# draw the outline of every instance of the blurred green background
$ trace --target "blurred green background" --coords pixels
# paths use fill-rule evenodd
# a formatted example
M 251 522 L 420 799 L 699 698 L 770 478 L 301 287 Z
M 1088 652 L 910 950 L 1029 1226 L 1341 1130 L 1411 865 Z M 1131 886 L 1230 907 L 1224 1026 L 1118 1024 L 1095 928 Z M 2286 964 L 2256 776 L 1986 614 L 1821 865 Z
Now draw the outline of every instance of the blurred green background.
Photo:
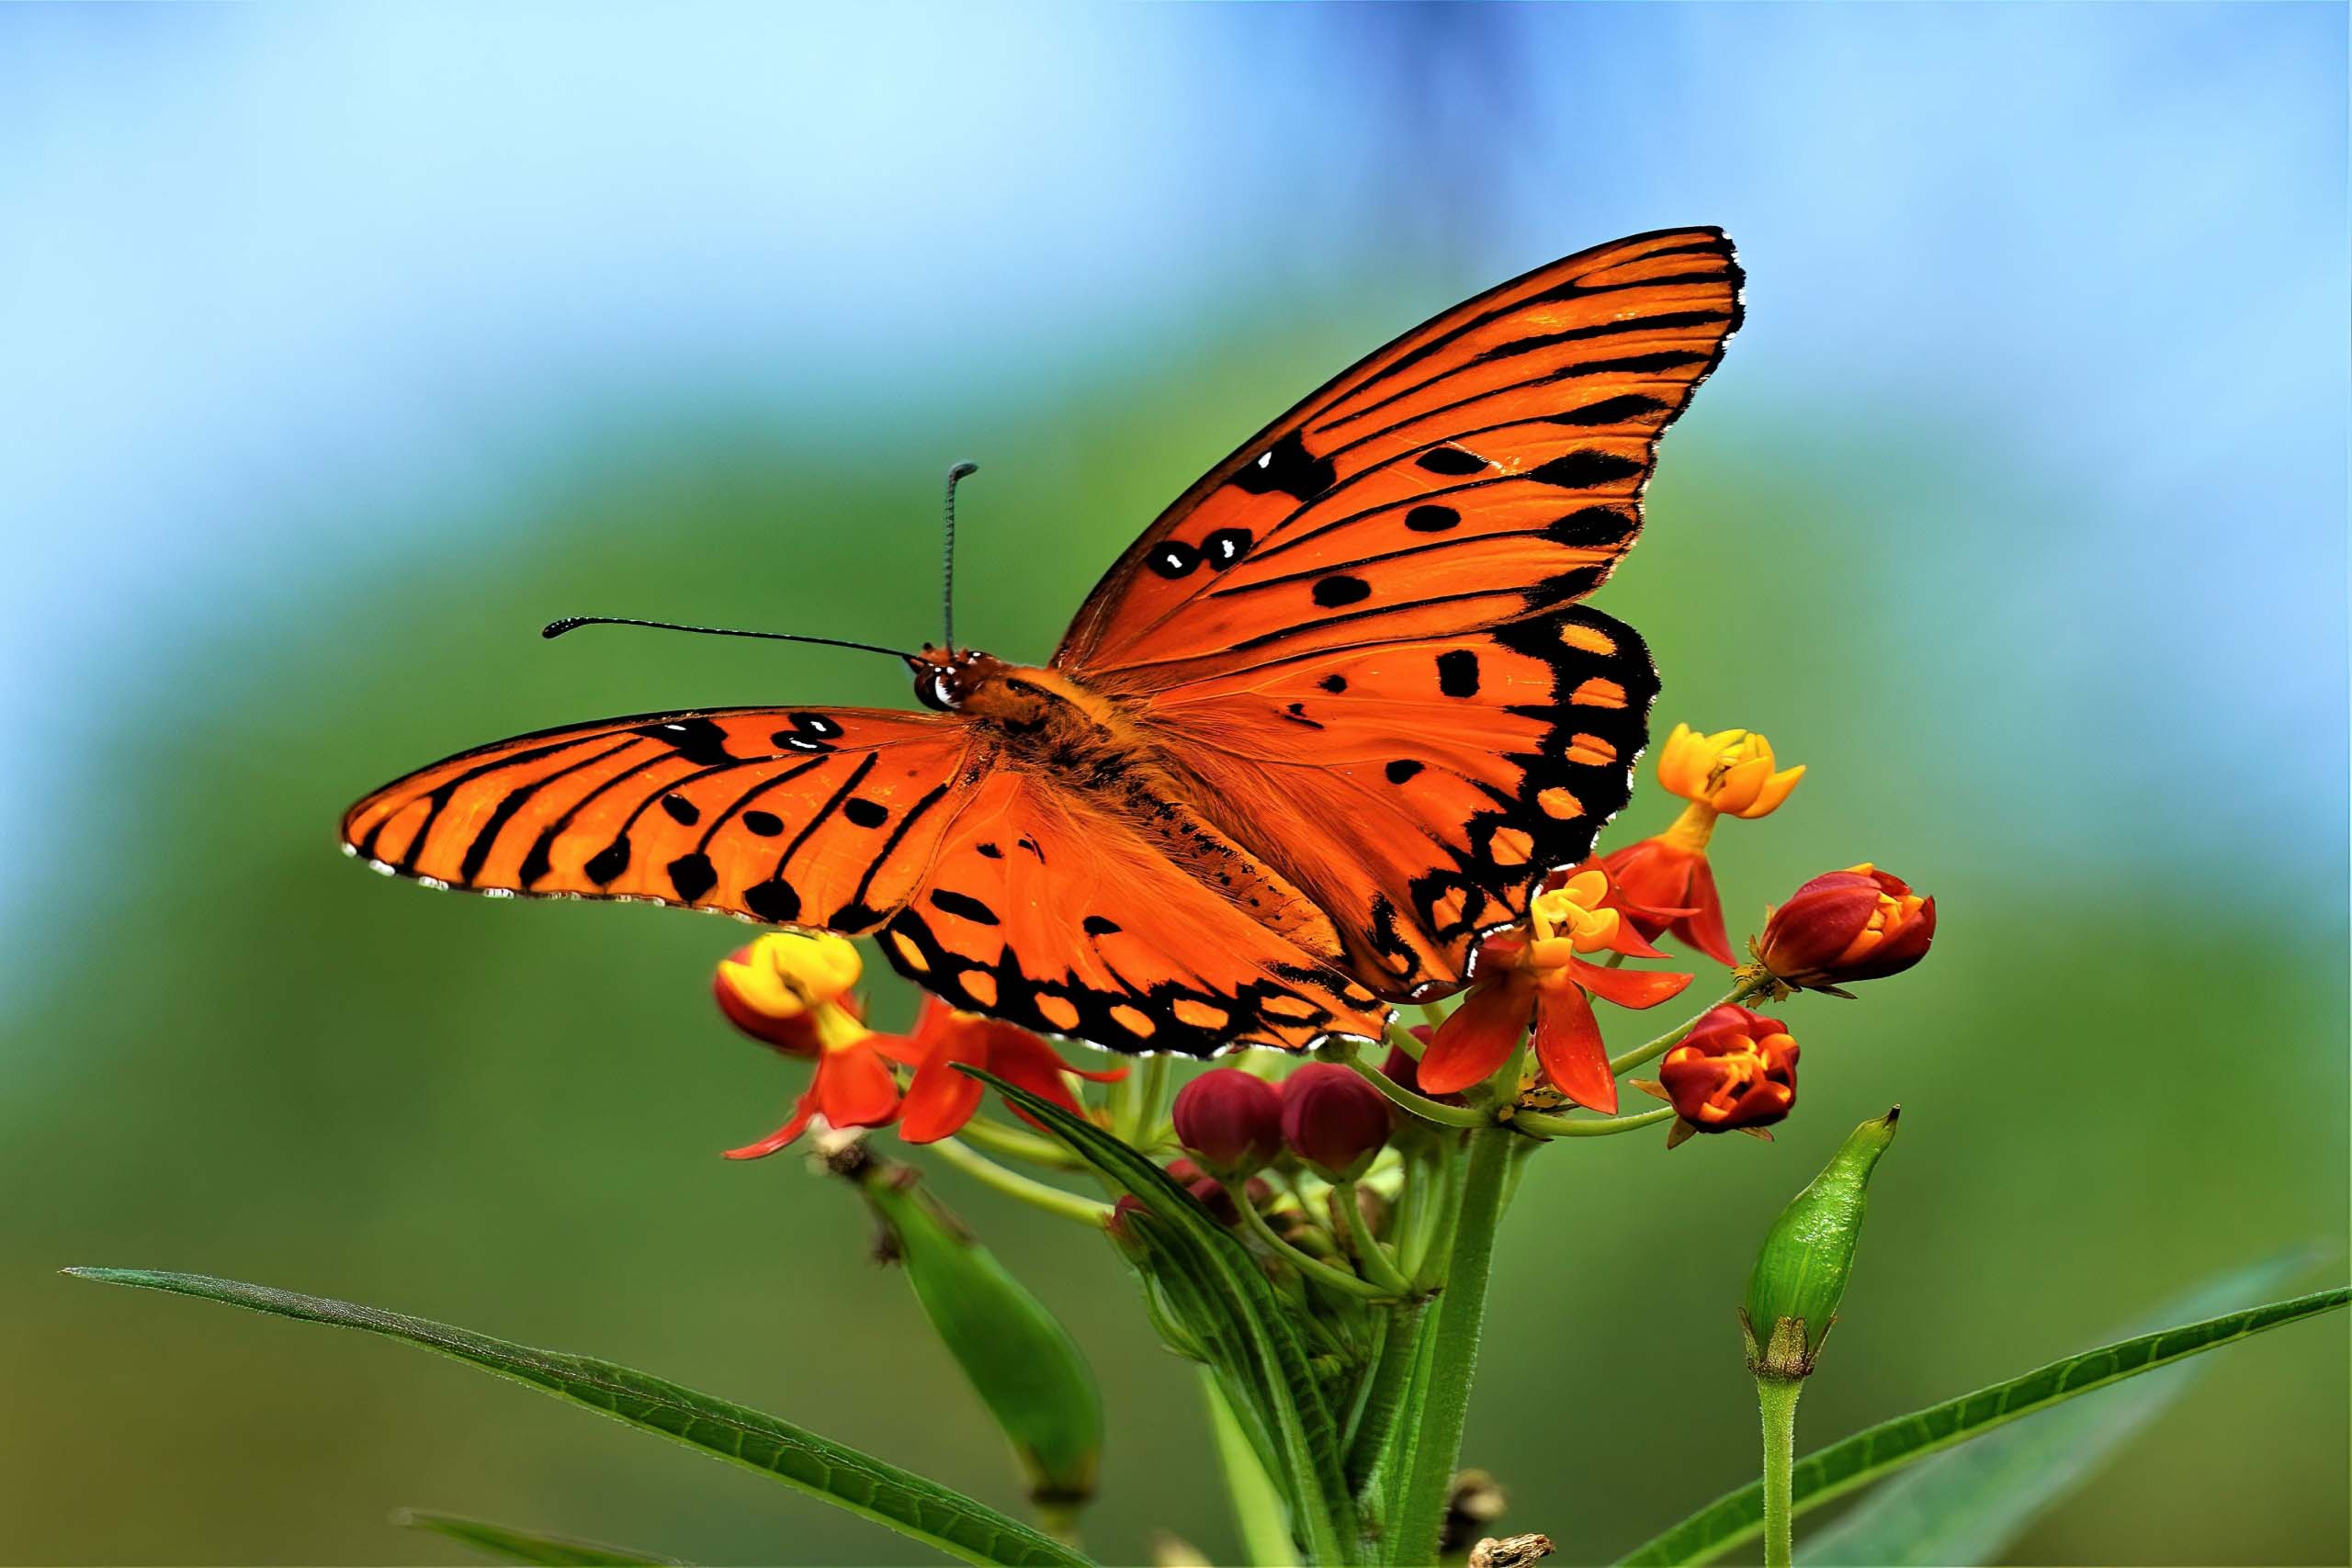
M 847 1200 L 786 1160 L 730 1166 L 715 1154 L 775 1124 L 797 1077 L 716 1020 L 707 968 L 741 929 L 640 908 L 501 904 L 380 884 L 332 852 L 337 811 L 392 773 L 489 737 L 616 712 L 758 701 L 908 702 L 896 668 L 858 655 L 606 632 L 541 645 L 552 615 L 628 613 L 898 641 L 933 631 L 938 474 L 970 456 L 958 631 L 1003 655 L 1042 658 L 1096 573 L 1170 495 L 1298 392 L 1434 309 L 1558 254 L 1649 226 L 1722 222 L 1751 268 L 1750 324 L 1666 447 L 1644 544 L 1600 602 L 1646 632 L 1666 677 L 1658 722 L 1755 726 L 1813 772 L 1787 810 L 1717 840 L 1736 922 L 1822 868 L 1873 858 L 1940 898 L 1933 961 L 1849 1002 L 1796 1001 L 1805 1100 L 1777 1142 L 1613 1140 L 1546 1153 L 1510 1219 L 1468 1450 L 1577 1562 L 1612 1555 L 1754 1471 L 1753 1416 L 1730 1314 L 1761 1227 L 1857 1119 L 1905 1105 L 1844 1325 L 1803 1412 L 1811 1443 L 2094 1342 L 2159 1299 L 2244 1260 L 2346 1234 L 2345 14 L 2339 7 L 1621 8 L 1555 10 L 29 10 L 0 15 L 6 578 L 0 590 L 6 1098 L 0 1104 L 0 1558 L 20 1562 L 450 1562 L 457 1551 L 388 1522 L 404 1504 L 624 1540 L 703 1561 L 899 1562 L 896 1538 L 652 1440 L 405 1349 L 59 1279 L 68 1263 L 183 1267 L 376 1303 L 628 1362 L 761 1405 L 1012 1507 L 1012 1469 Z M 2343 1562 L 2347 1541 L 2346 1345 L 2334 1323 L 2224 1350 L 2192 1395 L 2016 1547 L 2025 1562 Z M 1229 1551 L 1188 1369 L 1154 1348 L 1110 1249 L 942 1174 L 937 1186 L 1071 1324 L 1105 1380 L 1113 1438 L 1090 1540 L 1110 1561 L 1138 1561 L 1159 1529 Z M 1649 790 L 1612 842 L 1668 819 Z

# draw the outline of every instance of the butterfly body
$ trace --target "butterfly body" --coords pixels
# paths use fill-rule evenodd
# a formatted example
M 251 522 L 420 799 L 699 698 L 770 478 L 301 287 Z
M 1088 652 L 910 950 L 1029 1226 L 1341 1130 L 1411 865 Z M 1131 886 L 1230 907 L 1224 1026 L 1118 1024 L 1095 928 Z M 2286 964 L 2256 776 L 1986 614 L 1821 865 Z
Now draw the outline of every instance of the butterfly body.
M 1556 262 L 1449 310 L 1347 370 L 1206 474 L 1129 548 L 1089 597 L 1050 663 L 1033 667 L 953 647 L 909 656 L 922 712 L 775 706 L 645 716 L 540 732 L 455 756 L 378 790 L 345 814 L 344 846 L 387 873 L 489 894 L 648 900 L 876 938 L 894 966 L 957 1006 L 1119 1050 L 1207 1054 L 1248 1043 L 1302 1049 L 1333 1034 L 1379 1037 L 1394 1004 L 1459 989 L 1482 935 L 1518 918 L 1544 871 L 1579 860 L 1627 795 L 1657 677 L 1634 629 L 1580 604 L 1632 546 L 1657 439 L 1716 360 L 1738 317 L 1739 270 L 1716 230 L 1637 235 Z

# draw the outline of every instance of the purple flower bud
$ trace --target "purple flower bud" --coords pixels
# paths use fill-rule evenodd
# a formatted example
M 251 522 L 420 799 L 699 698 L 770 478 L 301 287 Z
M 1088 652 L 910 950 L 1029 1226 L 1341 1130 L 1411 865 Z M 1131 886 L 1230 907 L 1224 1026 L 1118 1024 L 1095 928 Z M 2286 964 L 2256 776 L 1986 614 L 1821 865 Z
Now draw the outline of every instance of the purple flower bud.
M 1238 1069 L 1221 1068 L 1205 1073 L 1187 1083 L 1174 1099 L 1172 1119 L 1178 1140 L 1206 1171 L 1219 1177 L 1241 1177 L 1258 1170 L 1281 1153 L 1283 1135 L 1282 1097 L 1268 1082 Z
M 1329 1180 L 1351 1180 L 1362 1174 L 1386 1144 L 1392 1125 L 1386 1099 L 1348 1067 L 1329 1063 L 1311 1063 L 1295 1070 L 1283 1083 L 1281 1098 L 1282 1135 L 1293 1151 Z

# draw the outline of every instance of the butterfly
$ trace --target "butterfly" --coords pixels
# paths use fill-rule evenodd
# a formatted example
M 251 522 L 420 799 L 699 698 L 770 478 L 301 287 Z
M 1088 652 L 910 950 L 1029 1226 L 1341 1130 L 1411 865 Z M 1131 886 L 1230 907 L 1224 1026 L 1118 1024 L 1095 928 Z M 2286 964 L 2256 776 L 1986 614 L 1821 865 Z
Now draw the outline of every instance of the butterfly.
M 487 895 L 639 899 L 875 939 L 894 967 L 957 1007 L 1120 1051 L 1210 1055 L 1239 1044 L 1308 1049 L 1330 1036 L 1381 1037 L 1394 1005 L 1458 990 L 1482 936 L 1519 918 L 1544 872 L 1585 858 L 1601 824 L 1625 805 L 1658 678 L 1634 629 L 1582 604 L 1633 545 L 1657 445 L 1741 321 L 1741 271 L 1720 229 L 1641 233 L 1556 261 L 1453 307 L 1345 370 L 1209 470 L 1134 541 L 1087 598 L 1048 664 L 1022 666 L 953 642 L 905 654 L 924 711 L 781 705 L 642 715 L 537 732 L 453 756 L 373 792 L 344 817 L 344 847 L 383 873 Z

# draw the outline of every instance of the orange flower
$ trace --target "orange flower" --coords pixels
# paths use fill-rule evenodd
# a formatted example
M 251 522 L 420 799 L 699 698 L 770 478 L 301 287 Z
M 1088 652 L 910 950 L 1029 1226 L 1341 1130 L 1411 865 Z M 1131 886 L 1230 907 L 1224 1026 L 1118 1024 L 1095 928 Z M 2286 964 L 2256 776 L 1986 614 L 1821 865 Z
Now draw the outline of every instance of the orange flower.
M 905 1099 L 899 1135 L 914 1145 L 935 1142 L 960 1131 L 977 1111 L 985 1092 L 982 1081 L 956 1069 L 958 1063 L 972 1066 L 1002 1078 L 1077 1115 L 1083 1111 L 1063 1077 L 1069 1073 L 1096 1082 L 1113 1082 L 1125 1077 L 1125 1069 L 1090 1071 L 1071 1066 L 1042 1038 L 1016 1025 L 953 1009 L 937 998 L 926 997 L 905 1057 L 917 1065 Z
M 1420 1091 L 1433 1095 L 1455 1092 L 1482 1081 L 1504 1066 L 1532 1015 L 1534 1051 L 1544 1077 L 1570 1100 L 1608 1114 L 1617 1109 L 1616 1085 L 1589 998 L 1595 995 L 1623 1007 L 1645 1010 L 1679 994 L 1692 976 L 1607 968 L 1577 955 L 1608 950 L 1636 957 L 1664 957 L 1641 937 L 1599 864 L 1590 863 L 1555 876 L 1531 903 L 1527 923 L 1487 938 L 1477 952 L 1476 979 L 1469 993 L 1438 1030 L 1418 1066 Z
M 1767 1126 L 1783 1120 L 1794 1105 L 1799 1046 L 1781 1023 L 1731 1003 L 1713 1008 L 1665 1057 L 1660 1067 L 1661 1087 L 1683 1122 L 1698 1133 L 1714 1133 Z
M 1611 852 L 1603 859 L 1638 930 L 1651 941 L 1667 932 L 1726 967 L 1736 963 L 1726 936 L 1720 898 L 1705 851 L 1720 815 L 1758 818 L 1777 809 L 1804 773 L 1804 766 L 1778 772 L 1769 739 L 1755 732 L 1733 729 L 1704 736 L 1679 724 L 1662 749 L 1657 774 L 1663 785 L 1690 803 L 1665 833 Z
M 727 1158 L 760 1158 L 792 1145 L 819 1113 L 834 1128 L 885 1125 L 899 1113 L 900 1100 L 892 1060 L 906 1060 L 904 1041 L 868 1030 L 858 1016 L 851 991 L 862 973 L 862 962 L 853 944 L 835 935 L 779 932 L 762 936 L 719 963 L 713 989 L 720 1010 L 739 1029 L 784 1054 L 815 1061 L 816 1072 L 784 1125 L 763 1139 L 726 1152 Z

